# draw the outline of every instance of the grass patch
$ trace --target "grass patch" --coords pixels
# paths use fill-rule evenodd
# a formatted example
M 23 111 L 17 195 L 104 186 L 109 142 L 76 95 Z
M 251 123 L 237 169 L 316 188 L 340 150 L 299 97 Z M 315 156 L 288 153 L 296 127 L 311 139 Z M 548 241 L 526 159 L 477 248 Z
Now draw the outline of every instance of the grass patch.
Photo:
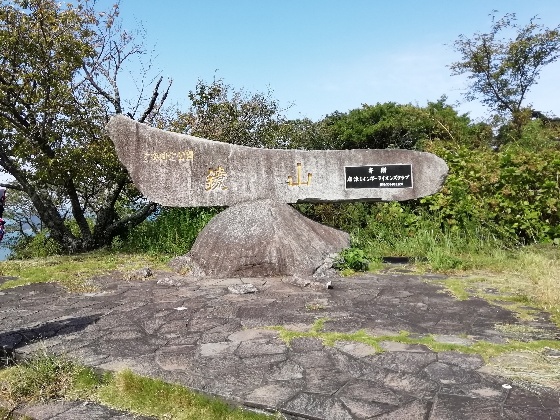
M 27 402 L 45 402 L 51 400 L 65 398 L 72 399 L 87 398 L 91 392 L 99 383 L 97 376 L 91 369 L 76 364 L 68 359 L 43 354 L 18 365 L 0 370 L 0 395 L 2 399 L 16 405 Z
M 517 324 L 496 324 L 494 327 L 496 330 L 501 332 L 505 335 L 511 338 L 518 339 L 522 341 L 526 341 L 537 338 L 541 339 L 557 339 L 558 335 L 555 330 L 549 330 L 529 325 Z
M 145 415 L 154 416 L 160 418 L 189 419 L 229 419 L 233 420 L 240 419 L 268 419 L 272 417 L 232 407 L 220 400 L 196 394 L 181 386 L 169 384 L 161 381 L 139 376 L 130 371 L 126 370 L 115 375 L 108 384 L 98 391 L 97 395 L 102 403 L 121 409 Z
M 439 284 L 445 287 L 447 292 L 453 296 L 458 300 L 462 301 L 467 300 L 473 295 L 472 289 L 473 285 L 478 280 L 474 279 L 450 278 L 449 279 L 430 281 Z
M 137 375 L 127 370 L 115 374 L 109 373 L 101 375 L 88 368 L 64 358 L 43 354 L 16 366 L 0 370 L 0 397 L 11 405 L 7 412 L 19 404 L 33 402 L 44 402 L 55 399 L 74 400 L 78 399 L 94 401 L 118 409 L 163 419 L 191 420 L 212 420 L 216 419 L 233 420 L 262 420 L 276 417 L 244 410 L 238 407 L 233 407 L 218 399 L 197 394 L 184 387 Z
M 452 278 L 440 280 L 428 280 L 430 282 L 442 285 L 446 290 L 450 294 L 459 300 L 467 300 L 473 297 L 481 298 L 493 305 L 501 307 L 514 313 L 518 319 L 525 321 L 532 321 L 539 312 L 537 308 L 539 306 L 538 302 L 531 300 L 528 296 L 507 290 L 506 279 L 500 279 L 496 280 L 495 276 L 487 275 L 487 277 L 478 277 Z
M 291 341 L 297 338 L 315 338 L 321 340 L 325 346 L 334 346 L 336 342 L 357 342 L 371 346 L 377 353 L 384 352 L 381 342 L 392 342 L 413 345 L 423 345 L 435 352 L 455 351 L 467 354 L 480 355 L 488 365 L 484 368 L 490 373 L 499 375 L 519 381 L 532 383 L 560 389 L 560 365 L 556 357 L 547 355 L 550 350 L 556 351 L 560 349 L 560 341 L 554 338 L 528 341 L 525 335 L 546 335 L 540 329 L 515 325 L 497 325 L 496 329 L 522 339 L 508 339 L 506 343 L 502 344 L 493 343 L 481 340 L 469 345 L 455 344 L 439 342 L 434 335 L 413 336 L 408 332 L 402 330 L 399 334 L 374 336 L 363 330 L 351 333 L 325 332 L 324 326 L 327 319 L 317 319 L 308 331 L 293 331 L 281 326 L 268 327 L 278 332 L 280 338 L 289 345 Z
M 508 251 L 502 250 L 494 250 L 490 253 L 476 254 L 469 255 L 471 271 L 459 270 L 446 271 L 454 276 L 444 280 L 429 280 L 444 286 L 452 295 L 461 300 L 471 297 L 479 297 L 495 305 L 503 307 L 516 313 L 521 320 L 532 320 L 537 310 L 545 311 L 551 314 L 551 320 L 560 327 L 560 249 L 554 245 L 535 245 Z
M 556 357 L 551 357 L 542 352 L 514 352 L 502 355 L 490 359 L 486 368 L 491 373 L 506 377 L 511 378 L 515 381 L 520 381 L 522 386 L 529 384 L 529 389 L 533 388 L 531 385 L 535 383 L 541 385 L 557 389 L 560 389 L 560 364 Z
M 17 279 L 8 281 L 0 285 L 0 290 L 34 283 L 57 282 L 70 291 L 79 292 L 92 291 L 93 286 L 87 281 L 93 277 L 107 274 L 114 270 L 129 271 L 148 266 L 163 269 L 165 258 L 155 255 L 118 253 L 103 250 L 94 252 L 69 256 L 54 256 L 25 260 L 11 260 L 0 262 L 0 275 L 17 277 Z
M 472 269 L 472 256 L 490 254 L 495 250 L 503 248 L 504 243 L 498 240 L 487 231 L 473 223 L 467 230 L 442 230 L 440 221 L 426 215 L 422 217 L 408 213 L 399 205 L 392 202 L 375 210 L 379 213 L 364 216 L 367 222 L 366 227 L 362 229 L 353 230 L 352 240 L 354 248 L 363 250 L 365 257 L 372 261 L 379 260 L 384 256 L 407 257 L 417 261 L 418 266 L 441 272 L 460 269 Z
M 281 326 L 274 326 L 268 327 L 279 333 L 279 337 L 289 345 L 291 341 L 297 338 L 315 338 L 321 340 L 325 346 L 332 346 L 339 341 L 348 341 L 357 342 L 369 345 L 379 352 L 383 352 L 380 342 L 394 342 L 412 345 L 418 344 L 423 345 L 436 352 L 449 351 L 456 351 L 469 354 L 477 354 L 481 356 L 487 361 L 491 358 L 510 352 L 518 352 L 522 351 L 539 352 L 548 349 L 560 350 L 560 342 L 556 340 L 538 340 L 530 341 L 510 340 L 505 344 L 492 343 L 482 340 L 469 345 L 454 344 L 438 342 L 432 334 L 418 337 L 412 336 L 408 332 L 403 331 L 396 335 L 386 335 L 376 336 L 368 334 L 364 329 L 353 333 L 325 332 L 324 325 L 327 319 L 322 318 L 315 321 L 309 331 L 293 331 Z

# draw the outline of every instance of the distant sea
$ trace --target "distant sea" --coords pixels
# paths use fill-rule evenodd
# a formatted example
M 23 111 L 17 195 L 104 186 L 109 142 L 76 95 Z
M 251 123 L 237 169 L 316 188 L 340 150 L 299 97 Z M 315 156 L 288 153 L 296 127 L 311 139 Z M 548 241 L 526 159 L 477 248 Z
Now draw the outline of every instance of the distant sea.
M 8 244 L 12 245 L 17 239 L 20 234 L 21 233 L 17 231 L 13 231 L 5 234 L 0 244 L 0 261 L 3 261 L 7 259 L 11 253 L 11 251 Z M 28 226 L 24 224 L 24 232 L 29 235 L 33 234 L 32 230 L 28 228 Z M 4 219 L 7 225 L 11 225 L 13 229 L 14 225 L 10 219 Z
M 15 232 L 11 232 L 13 233 L 6 233 L 3 238 L 2 242 L 0 242 L 0 261 L 2 261 L 6 260 L 9 256 L 11 252 L 11 251 L 6 245 L 10 239 L 10 238 L 14 238 L 18 234 Z
M 0 247 L 0 261 L 3 261 L 7 259 L 10 254 L 11 251 L 7 248 L 3 247 Z

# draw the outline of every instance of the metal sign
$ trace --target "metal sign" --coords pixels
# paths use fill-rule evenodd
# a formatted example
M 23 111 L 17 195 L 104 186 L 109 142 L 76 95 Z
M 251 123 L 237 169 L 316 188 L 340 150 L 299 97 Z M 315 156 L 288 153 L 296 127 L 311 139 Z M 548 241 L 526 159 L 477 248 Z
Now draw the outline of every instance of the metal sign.
M 387 165 L 379 165 L 359 166 L 345 167 L 346 189 L 367 188 L 413 188 L 412 164 L 389 164 Z

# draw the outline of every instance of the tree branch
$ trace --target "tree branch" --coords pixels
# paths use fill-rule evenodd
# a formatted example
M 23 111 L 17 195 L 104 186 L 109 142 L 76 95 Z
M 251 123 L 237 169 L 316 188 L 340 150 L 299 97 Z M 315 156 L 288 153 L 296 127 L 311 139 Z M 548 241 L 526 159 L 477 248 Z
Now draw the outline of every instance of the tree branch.
M 110 225 L 104 230 L 99 232 L 99 236 L 97 240 L 104 244 L 109 243 L 111 239 L 119 235 L 136 226 L 146 219 L 150 214 L 154 213 L 157 208 L 157 203 L 150 202 L 145 205 L 134 213 L 121 219 Z
M 36 210 L 40 218 L 51 231 L 51 234 L 56 241 L 62 245 L 71 248 L 75 247 L 76 239 L 64 222 L 52 200 L 37 190 L 35 186 L 28 182 L 26 176 L 2 149 L 0 149 L 0 165 L 4 168 L 6 172 L 13 176 L 20 185 L 23 192 L 28 196 Z
M 24 192 L 24 189 L 19 185 L 4 183 L 0 183 L 0 187 L 4 187 L 5 188 L 14 190 Z
M 155 86 L 152 95 L 150 102 L 145 111 L 141 117 L 138 121 L 142 123 L 145 122 L 146 118 L 151 114 L 154 108 L 157 98 L 159 95 L 159 87 L 162 81 L 163 77 L 160 77 Z
M 122 113 L 122 109 L 119 101 L 114 97 L 104 90 L 95 80 L 93 76 L 84 64 L 82 67 L 86 75 L 86 78 L 93 87 L 94 87 L 98 94 L 102 96 L 115 107 L 115 111 L 118 115 Z
M 123 189 L 127 184 L 131 182 L 130 177 L 129 179 L 128 173 L 125 168 L 121 168 L 121 175 L 115 186 L 112 191 L 108 196 L 106 202 L 106 206 L 113 209 Z
M 109 227 L 109 230 L 114 230 L 119 229 L 123 227 L 133 227 L 137 225 L 146 219 L 146 217 L 153 213 L 157 209 L 158 203 L 150 202 L 134 213 L 128 216 L 121 219 Z
M 68 176 L 68 177 L 65 183 L 65 188 L 70 200 L 72 211 L 73 216 L 77 223 L 81 233 L 83 239 L 87 241 L 91 236 L 91 232 L 87 221 L 84 214 L 73 180 Z

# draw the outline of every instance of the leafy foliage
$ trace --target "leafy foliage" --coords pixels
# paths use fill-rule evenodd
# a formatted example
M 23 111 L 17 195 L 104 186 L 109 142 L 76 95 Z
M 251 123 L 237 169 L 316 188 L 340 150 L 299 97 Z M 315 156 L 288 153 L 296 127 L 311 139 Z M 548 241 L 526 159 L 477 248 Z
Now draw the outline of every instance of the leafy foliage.
M 362 250 L 365 258 L 372 260 L 388 255 L 426 258 L 432 268 L 448 270 L 469 266 L 470 256 L 525 244 L 548 242 L 560 244 L 559 218 L 560 182 L 560 146 L 553 133 L 538 121 L 533 121 L 523 127 L 522 137 L 497 151 L 488 145 L 468 140 L 476 138 L 476 129 L 458 141 L 431 140 L 422 143 L 423 149 L 441 156 L 450 167 L 449 175 L 441 191 L 436 194 L 409 202 L 377 203 L 302 204 L 297 206 L 299 210 L 316 221 L 350 232 L 353 238 L 352 257 L 356 250 Z
M 21 236 L 11 247 L 12 254 L 11 252 L 10 258 L 19 259 L 42 258 L 61 254 L 62 250 L 57 242 L 50 238 L 47 230 L 43 230 L 34 235 Z
M 111 242 L 112 238 L 144 220 L 155 208 L 154 204 L 143 201 L 131 183 L 129 176 L 116 157 L 112 143 L 103 131 L 110 112 L 124 112 L 116 77 L 122 72 L 125 61 L 143 52 L 128 33 L 121 30 L 117 23 L 118 5 L 106 13 L 96 13 L 87 2 L 80 1 L 63 6 L 51 0 L 12 0 L 0 2 L 0 130 L 1 136 L 0 167 L 16 180 L 7 187 L 22 192 L 32 204 L 44 227 L 48 229 L 50 238 L 56 242 L 65 253 L 98 248 Z M 139 97 L 138 104 L 149 98 L 146 110 L 139 119 L 149 123 L 159 111 L 163 102 L 156 102 L 161 79 L 155 85 L 152 98 Z M 139 109 L 131 108 L 131 117 Z M 67 222 L 72 221 L 75 230 Z
M 285 120 L 278 102 L 272 98 L 272 92 L 251 94 L 241 90 L 235 90 L 221 79 L 215 79 L 209 84 L 202 80 L 198 81 L 194 91 L 190 91 L 188 95 L 192 105 L 187 112 L 179 112 L 176 118 L 171 123 L 171 129 L 178 132 L 224 142 L 254 147 L 287 147 L 280 136 L 276 135 Z
M 373 105 L 364 105 L 360 108 L 352 110 L 347 113 L 336 112 L 328 116 L 320 122 L 316 135 L 310 138 L 306 148 L 326 149 L 381 149 L 390 148 L 413 149 L 421 148 L 422 142 L 437 139 L 463 141 L 472 141 L 473 136 L 476 142 L 488 142 L 492 132 L 483 125 L 473 125 L 467 115 L 460 115 L 450 106 L 446 104 L 446 98 L 442 97 L 436 102 L 430 102 L 424 107 L 397 104 L 392 102 Z
M 523 104 L 531 87 L 536 84 L 543 67 L 557 60 L 560 54 L 560 25 L 550 29 L 538 24 L 535 16 L 524 27 L 516 23 L 516 14 L 509 13 L 500 18 L 492 15 L 493 23 L 488 33 L 477 33 L 469 37 L 461 35 L 454 43 L 455 50 L 461 54 L 461 60 L 451 64 L 450 68 L 453 75 L 468 74 L 471 81 L 469 89 L 465 96 L 468 100 L 480 99 L 482 103 L 499 114 L 506 114 L 513 117 L 516 127 L 520 128 L 524 123 Z M 514 38 L 508 38 L 500 34 L 514 32 Z
M 371 262 L 366 257 L 364 250 L 356 248 L 349 248 L 342 251 L 339 255 L 337 260 L 333 263 L 333 267 L 340 270 L 348 269 L 356 271 L 367 271 Z
M 18 232 L 21 236 L 26 237 L 30 235 L 35 235 L 40 233 L 42 229 L 40 219 L 37 218 L 35 209 L 23 192 L 16 190 L 11 190 L 5 204 L 5 209 L 3 217 L 7 222 L 6 228 L 10 232 Z
M 133 252 L 144 252 L 168 255 L 179 255 L 187 253 L 194 243 L 198 234 L 211 219 L 223 209 L 219 207 L 212 207 L 208 208 L 162 208 L 159 212 L 132 231 L 124 240 L 117 238 L 113 243 L 113 248 Z
M 515 143 L 497 152 L 487 148 L 474 150 L 463 146 L 436 144 L 430 145 L 429 150 L 446 160 L 450 168 L 449 176 L 441 192 L 421 199 L 421 203 L 440 219 L 443 227 L 453 229 L 463 229 L 474 222 L 488 230 L 499 239 L 512 243 L 521 243 L 558 241 L 560 237 L 560 182 L 560 150 L 556 149 L 539 150 L 525 147 L 521 144 Z

